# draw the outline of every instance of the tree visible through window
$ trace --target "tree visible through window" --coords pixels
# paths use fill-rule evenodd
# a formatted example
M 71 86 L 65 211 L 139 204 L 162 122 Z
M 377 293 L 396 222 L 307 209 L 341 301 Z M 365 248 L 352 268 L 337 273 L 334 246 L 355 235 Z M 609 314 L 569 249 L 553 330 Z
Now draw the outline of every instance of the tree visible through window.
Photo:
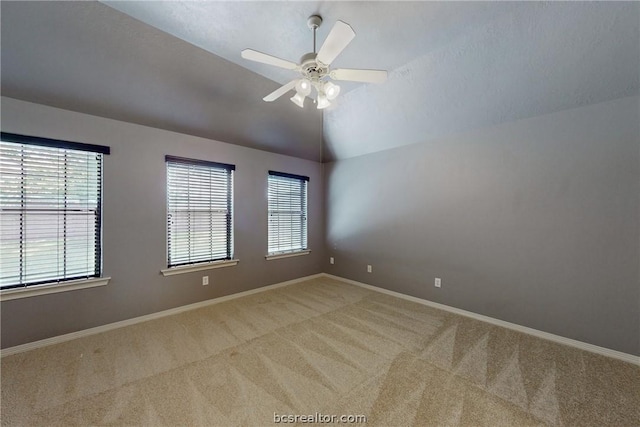
M 3 133 L 0 144 L 0 288 L 5 289 L 94 277 L 99 277 L 101 273 L 101 223 L 103 154 L 109 154 L 108 147 Z
M 233 223 L 232 206 L 234 165 L 166 156 L 167 172 L 167 221 L 168 267 L 221 260 L 230 260 L 233 253 Z

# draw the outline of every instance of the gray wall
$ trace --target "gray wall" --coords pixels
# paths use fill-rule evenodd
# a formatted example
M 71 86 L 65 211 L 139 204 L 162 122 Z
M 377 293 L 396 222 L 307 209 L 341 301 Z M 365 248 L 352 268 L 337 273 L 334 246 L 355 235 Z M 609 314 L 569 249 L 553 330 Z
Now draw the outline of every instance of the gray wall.
M 111 153 L 104 161 L 104 247 L 103 255 L 104 275 L 113 277 L 107 286 L 1 302 L 1 344 L 3 348 L 105 324 L 321 272 L 323 247 L 322 164 L 315 162 L 133 124 L 58 109 L 2 97 L 2 131 L 111 146 Z M 235 164 L 235 257 L 241 261 L 237 266 L 166 277 L 159 273 L 166 265 L 166 179 L 164 158 L 166 154 Z M 267 247 L 267 173 L 271 169 L 309 176 L 309 244 L 312 251 L 310 255 L 271 261 L 264 260 Z M 202 275 L 209 275 L 210 286 L 201 286 Z
M 639 97 L 629 97 L 543 116 L 340 161 L 325 166 L 327 256 L 335 256 L 335 266 L 325 261 L 326 272 L 593 344 L 633 354 L 640 354 L 640 164 Z M 442 289 L 434 288 L 434 276 L 443 278 Z M 373 264 L 373 274 L 366 273 L 366 264 Z
M 2 131 L 110 145 L 113 153 L 105 159 L 104 274 L 113 277 L 108 286 L 2 302 L 2 348 L 83 329 L 324 271 L 575 339 L 640 355 L 640 162 L 639 97 L 630 97 L 377 153 L 323 165 L 309 161 L 122 122 L 57 109 L 3 97 L 2 102 Z M 164 278 L 159 272 L 165 265 L 165 153 L 236 164 L 235 189 L 235 245 L 239 266 Z M 277 169 L 310 176 L 310 237 L 312 255 L 266 262 L 266 170 Z M 210 275 L 210 286 L 199 285 L 202 274 Z M 443 278 L 443 288 L 433 288 L 433 277 Z M 336 265 L 328 265 L 328 256 L 336 257 Z M 373 274 L 366 273 L 366 264 L 373 264 Z

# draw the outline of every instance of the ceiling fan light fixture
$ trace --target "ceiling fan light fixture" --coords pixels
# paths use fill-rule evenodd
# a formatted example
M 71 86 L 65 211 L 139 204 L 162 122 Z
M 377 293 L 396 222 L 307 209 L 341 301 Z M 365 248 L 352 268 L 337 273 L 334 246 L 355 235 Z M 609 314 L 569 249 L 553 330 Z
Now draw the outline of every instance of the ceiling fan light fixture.
M 317 99 L 317 109 L 324 109 L 330 106 L 331 104 L 329 100 L 328 101 L 327 96 L 322 93 L 319 93 Z
M 301 79 L 297 82 L 296 87 L 296 89 L 297 93 L 302 95 L 303 96 L 308 96 L 311 92 L 311 82 L 307 79 Z
M 297 92 L 294 96 L 289 99 L 295 104 L 302 108 L 304 107 L 304 104 L 305 96 L 303 95 L 299 92 Z
M 296 72 L 299 74 L 298 78 L 290 81 L 263 98 L 267 102 L 272 102 L 291 90 L 295 88 L 296 93 L 290 100 L 303 109 L 305 97 L 309 97 L 314 87 L 317 92 L 317 96 L 315 100 L 318 109 L 328 108 L 340 92 L 341 87 L 324 79 L 328 77 L 333 80 L 372 83 L 382 83 L 387 77 L 387 71 L 381 70 L 353 69 L 332 69 L 331 64 L 354 39 L 355 33 L 350 25 L 342 21 L 337 20 L 322 44 L 319 50 L 316 50 L 316 31 L 323 21 L 319 15 L 311 15 L 306 23 L 313 33 L 313 51 L 303 54 L 298 64 L 278 57 L 250 49 L 245 49 L 241 51 L 242 58 Z
M 326 82 L 324 85 L 324 93 L 325 93 L 328 100 L 333 100 L 339 95 L 340 91 L 340 86 L 331 82 Z

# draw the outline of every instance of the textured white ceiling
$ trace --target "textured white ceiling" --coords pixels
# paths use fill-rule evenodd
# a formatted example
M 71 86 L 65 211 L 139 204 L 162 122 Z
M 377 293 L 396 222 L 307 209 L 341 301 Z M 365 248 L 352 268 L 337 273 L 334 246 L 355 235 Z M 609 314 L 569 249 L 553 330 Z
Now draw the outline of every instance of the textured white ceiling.
M 116 119 L 317 161 L 321 159 L 322 113 L 314 109 L 291 109 L 291 102 L 271 104 L 267 109 L 259 94 L 274 91 L 278 84 L 241 67 L 97 2 L 46 1 L 42 2 L 17 2 L 1 1 L 1 41 L 2 45 L 1 80 L 2 95 L 79 112 Z
M 290 81 L 295 74 L 291 71 L 249 61 L 240 57 L 241 49 L 250 48 L 296 62 L 304 54 L 313 50 L 312 31 L 306 26 L 307 18 L 313 14 L 322 15 L 324 22 L 317 31 L 317 45 L 319 49 L 334 23 L 339 20 L 349 23 L 356 33 L 356 38 L 331 65 L 335 68 L 367 68 L 392 70 L 412 60 L 417 56 L 457 37 L 462 31 L 513 9 L 514 5 L 505 3 L 499 7 L 492 3 L 472 2 L 447 3 L 437 2 L 324 2 L 312 1 L 283 2 L 265 1 L 260 2 L 224 1 L 195 2 L 191 1 L 102 1 L 106 4 L 139 20 L 282 84 Z M 344 92 L 362 85 L 356 83 L 340 83 Z
M 458 37 L 434 49 L 416 55 L 413 60 L 393 70 L 386 84 L 362 86 L 340 98 L 337 107 L 324 114 L 325 158 L 345 158 L 430 140 L 448 135 L 623 97 L 639 95 L 640 84 L 640 3 L 591 2 L 587 3 L 564 2 L 560 3 L 523 3 L 508 13 L 473 28 L 465 28 Z
M 319 45 L 337 19 L 348 22 L 358 35 L 333 65 L 339 67 L 388 69 L 391 78 L 382 85 L 342 84 L 344 91 L 337 104 L 324 112 L 325 157 L 330 159 L 350 157 L 454 133 L 626 96 L 638 95 L 640 68 L 640 4 L 629 2 L 252 2 L 118 2 L 107 3 L 112 7 L 282 84 L 290 80 L 293 72 L 243 60 L 238 53 L 248 47 L 294 61 L 311 49 L 311 34 L 306 25 L 306 17 L 317 12 L 326 20 L 318 32 Z
M 640 3 L 636 2 L 290 2 L 146 1 L 124 2 L 2 2 L 2 89 L 4 95 L 207 137 L 307 158 L 316 158 L 323 138 L 325 160 L 351 157 L 501 123 L 626 96 L 638 95 L 640 84 Z M 390 79 L 381 85 L 346 83 L 336 105 L 324 111 L 322 138 L 319 133 L 321 116 L 310 103 L 301 111 L 286 96 L 271 104 L 261 102 L 262 97 L 293 77 L 291 72 L 241 59 L 240 50 L 251 48 L 294 61 L 312 49 L 312 38 L 305 19 L 316 12 L 326 20 L 317 33 L 319 46 L 337 19 L 350 23 L 357 37 L 334 62 L 335 67 L 388 69 Z

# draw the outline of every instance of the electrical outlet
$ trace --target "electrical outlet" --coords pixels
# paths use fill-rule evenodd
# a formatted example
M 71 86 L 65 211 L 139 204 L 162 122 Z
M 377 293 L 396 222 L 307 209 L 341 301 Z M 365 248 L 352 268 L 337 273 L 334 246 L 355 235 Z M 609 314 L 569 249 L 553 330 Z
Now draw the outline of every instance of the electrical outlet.
M 208 285 L 209 283 L 209 277 L 207 276 L 203 276 L 202 279 L 202 283 L 203 287 L 204 285 Z
M 335 262 L 334 257 L 330 257 L 330 264 L 335 264 Z
M 441 278 L 435 278 L 434 286 L 438 288 L 441 288 Z
M 372 267 L 371 265 L 367 265 L 367 271 L 368 273 L 372 273 Z

